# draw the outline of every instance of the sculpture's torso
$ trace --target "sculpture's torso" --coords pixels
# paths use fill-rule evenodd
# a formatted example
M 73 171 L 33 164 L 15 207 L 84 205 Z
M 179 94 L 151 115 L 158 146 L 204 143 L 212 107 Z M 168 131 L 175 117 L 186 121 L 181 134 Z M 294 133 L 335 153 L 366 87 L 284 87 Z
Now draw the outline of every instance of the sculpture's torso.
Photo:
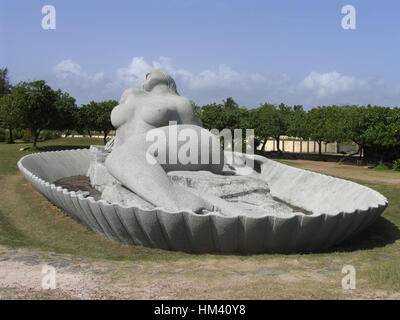
M 168 126 L 171 121 L 176 122 L 176 124 L 192 124 L 199 125 L 200 123 L 195 116 L 191 103 L 187 98 L 172 94 L 165 94 L 161 95 L 137 90 L 138 91 L 129 96 L 124 104 L 118 112 L 122 114 L 123 120 L 115 119 L 112 116 L 113 123 L 117 128 L 117 136 L 121 143 L 131 137 L 136 136 L 147 132 L 152 129 L 161 127 Z M 122 116 L 116 115 L 115 118 Z

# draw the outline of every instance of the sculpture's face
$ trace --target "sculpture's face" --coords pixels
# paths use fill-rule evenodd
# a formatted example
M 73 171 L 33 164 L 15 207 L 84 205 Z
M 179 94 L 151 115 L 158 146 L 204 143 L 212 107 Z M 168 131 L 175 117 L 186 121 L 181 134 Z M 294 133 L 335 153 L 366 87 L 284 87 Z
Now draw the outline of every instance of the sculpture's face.
M 143 84 L 142 87 L 144 91 L 150 92 L 155 87 L 159 84 L 165 84 L 169 89 L 170 93 L 177 94 L 176 85 L 174 81 L 170 75 L 164 71 L 159 69 L 154 69 L 156 70 L 152 70 L 146 74 L 143 80 Z
M 152 78 L 152 74 L 153 73 L 149 72 L 145 75 L 145 77 L 143 81 L 143 89 L 146 91 L 151 91 L 152 87 L 150 84 L 150 82 Z

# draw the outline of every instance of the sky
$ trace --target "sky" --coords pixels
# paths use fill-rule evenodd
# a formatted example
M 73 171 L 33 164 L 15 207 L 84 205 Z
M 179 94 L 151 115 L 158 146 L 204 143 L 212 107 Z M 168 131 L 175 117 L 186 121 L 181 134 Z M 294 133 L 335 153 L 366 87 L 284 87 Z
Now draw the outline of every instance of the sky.
M 111 1 L 89 0 L 0 0 L 0 68 L 7 66 L 12 83 L 44 79 L 55 89 L 60 88 L 75 97 L 79 105 L 94 100 L 119 99 L 125 88 L 140 87 L 144 74 L 154 68 L 164 69 L 175 79 L 179 93 L 200 105 L 221 101 L 227 97 L 233 97 L 241 107 L 253 108 L 265 103 L 301 104 L 307 109 L 320 105 L 367 104 L 400 106 L 399 58 L 400 54 L 400 2 L 396 0 L 348 0 L 344 1 L 330 0 L 158 0 L 115 0 Z M 42 8 L 46 5 L 53 5 L 56 11 L 56 29 L 42 29 Z M 356 11 L 356 29 L 343 29 L 342 24 L 344 5 L 353 5 Z

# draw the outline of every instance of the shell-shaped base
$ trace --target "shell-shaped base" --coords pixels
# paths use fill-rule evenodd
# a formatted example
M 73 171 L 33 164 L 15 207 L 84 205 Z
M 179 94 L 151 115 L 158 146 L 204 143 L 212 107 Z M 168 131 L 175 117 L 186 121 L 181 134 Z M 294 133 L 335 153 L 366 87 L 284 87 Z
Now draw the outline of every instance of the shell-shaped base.
M 285 216 L 267 215 L 259 217 L 242 216 L 226 217 L 214 214 L 198 215 L 191 212 L 167 212 L 158 208 L 150 210 L 138 207 L 126 207 L 116 204 L 110 204 L 102 200 L 96 201 L 91 197 L 86 198 L 71 191 L 55 186 L 54 182 L 64 177 L 87 174 L 90 161 L 90 151 L 85 149 L 30 154 L 19 160 L 18 165 L 21 172 L 28 181 L 49 200 L 72 217 L 108 239 L 142 246 L 188 252 L 271 253 L 308 252 L 324 249 L 339 243 L 373 223 L 382 213 L 388 204 L 386 198 L 374 190 L 352 182 L 292 167 L 258 156 L 254 156 L 255 163 L 259 170 L 259 177 L 268 183 L 272 195 L 296 207 L 306 210 L 312 214 L 298 212 Z

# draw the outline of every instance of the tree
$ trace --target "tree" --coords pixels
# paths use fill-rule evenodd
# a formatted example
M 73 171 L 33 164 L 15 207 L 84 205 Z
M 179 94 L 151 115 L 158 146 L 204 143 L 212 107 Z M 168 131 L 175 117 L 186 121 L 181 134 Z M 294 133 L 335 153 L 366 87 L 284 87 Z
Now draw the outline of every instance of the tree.
M 227 127 L 227 122 L 225 116 L 225 111 L 226 111 L 223 105 L 212 103 L 214 104 L 209 104 L 204 106 L 201 108 L 201 112 L 199 112 L 199 115 L 203 125 L 203 127 L 209 130 L 214 129 L 216 129 L 220 131 Z
M 390 159 L 393 155 L 394 148 L 399 145 L 399 141 L 396 136 L 398 131 L 398 123 L 394 111 L 390 108 L 386 107 L 372 106 L 368 105 L 365 110 L 366 116 L 366 120 L 370 125 L 364 130 L 363 136 L 366 141 L 366 153 L 367 157 L 378 159 L 382 163 L 385 158 Z
M 223 100 L 223 104 L 225 108 L 225 109 L 229 110 L 238 109 L 239 107 L 239 106 L 236 102 L 232 97 L 229 97 L 225 100 Z
M 20 105 L 21 107 L 21 98 L 15 92 L 0 96 L 0 117 L 1 125 L 9 129 L 9 139 L 8 143 L 14 143 L 13 136 L 13 130 L 21 126 L 22 121 L 22 115 Z
M 367 109 L 364 107 L 359 107 L 355 105 L 349 106 L 343 106 L 342 110 L 343 114 L 343 131 L 348 140 L 353 142 L 358 145 L 358 150 L 360 157 L 363 152 L 365 157 L 365 149 L 369 143 L 368 144 L 367 138 L 364 134 L 370 124 L 367 120 Z
M 14 96 L 9 96 L 12 90 L 12 86 L 9 80 L 8 73 L 8 69 L 3 67 L 0 71 L 0 119 L 1 125 L 9 129 L 9 139 L 8 143 L 14 143 L 13 136 L 13 129 L 17 126 L 20 119 L 17 111 L 18 105 L 17 101 Z
M 104 144 L 106 144 L 108 135 L 110 131 L 114 129 L 111 123 L 111 112 L 114 107 L 118 105 L 118 102 L 114 100 L 109 100 L 105 101 L 99 102 L 92 101 L 88 104 L 82 106 L 79 112 L 80 120 L 81 125 L 84 120 L 85 122 L 84 127 L 88 130 L 94 130 L 103 132 L 104 136 Z
M 21 127 L 30 129 L 34 137 L 33 147 L 36 148 L 39 135 L 42 130 L 51 127 L 51 123 L 56 117 L 57 110 L 55 104 L 57 102 L 58 96 L 56 92 L 49 86 L 48 86 L 44 80 L 39 80 L 37 81 L 19 83 L 14 89 L 16 94 L 21 102 L 20 108 L 21 110 Z
M 264 150 L 265 145 L 269 137 L 274 138 L 277 142 L 277 150 L 281 153 L 279 145 L 280 139 L 281 136 L 287 134 L 289 127 L 290 119 L 292 115 L 292 108 L 281 103 L 279 106 L 272 105 L 274 104 L 265 103 L 258 108 L 251 112 L 251 120 L 255 131 L 255 135 L 259 137 L 263 140 L 262 150 Z
M 307 114 L 302 105 L 297 105 L 293 106 L 293 111 L 290 116 L 289 119 L 287 134 L 292 137 L 307 138 Z
M 67 93 L 61 91 L 59 88 L 56 92 L 57 98 L 55 102 L 56 113 L 49 126 L 48 129 L 59 130 L 67 130 L 67 136 L 70 129 L 71 130 L 77 128 L 78 116 L 78 108 L 75 102 L 76 100 Z
M 8 70 L 7 68 L 3 68 L 1 69 L 0 70 L 0 97 L 11 92 L 12 85 L 11 84 L 8 77 Z
M 271 127 L 267 124 L 272 121 L 270 119 L 274 111 L 274 105 L 266 103 L 255 109 L 249 110 L 249 121 L 251 124 L 251 128 L 253 128 L 255 136 L 262 140 L 262 150 L 264 150 L 267 142 L 268 138 L 272 136 L 272 132 Z
M 339 128 L 341 124 L 340 123 L 339 110 L 337 106 L 320 106 L 309 110 L 306 117 L 307 125 L 306 136 L 312 140 L 317 141 L 319 148 L 319 155 L 322 156 L 322 141 L 327 143 L 336 141 L 340 138 L 339 134 L 340 132 Z
M 87 131 L 89 136 L 90 138 L 91 136 L 91 131 L 94 126 L 93 121 L 94 121 L 91 117 L 90 112 L 90 108 L 88 104 L 86 105 L 82 105 L 82 106 L 78 108 L 76 128 L 78 132 L 82 132 Z M 94 116 L 93 114 L 92 117 Z
M 355 143 L 359 146 L 360 156 L 362 151 L 365 159 L 376 159 L 382 162 L 384 158 L 389 159 L 395 157 L 395 150 L 400 146 L 400 116 L 397 108 L 392 109 L 387 107 L 371 106 L 354 106 L 343 106 L 343 131 L 347 138 Z

